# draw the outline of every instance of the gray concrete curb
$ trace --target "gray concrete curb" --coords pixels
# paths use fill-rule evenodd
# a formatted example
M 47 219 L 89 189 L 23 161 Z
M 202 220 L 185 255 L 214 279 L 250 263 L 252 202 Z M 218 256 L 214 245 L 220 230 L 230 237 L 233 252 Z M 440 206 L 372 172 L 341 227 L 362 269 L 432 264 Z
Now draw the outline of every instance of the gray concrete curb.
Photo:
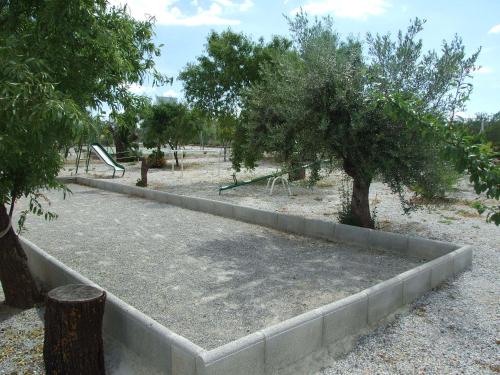
M 298 216 L 278 213 L 201 198 L 179 195 L 145 188 L 130 186 L 104 180 L 97 180 L 78 176 L 61 179 L 62 182 L 76 183 L 113 192 L 136 196 L 193 210 L 233 219 L 274 229 L 304 236 L 326 240 L 398 252 L 406 256 L 411 256 L 427 260 L 434 259 L 459 248 L 460 246 L 445 242 L 420 238 L 409 237 L 403 235 L 329 222 L 316 219 L 308 219 Z
M 107 297 L 103 325 L 104 334 L 108 335 L 125 346 L 129 350 L 138 355 L 143 361 L 141 365 L 147 373 L 178 374 L 196 374 L 196 359 L 204 350 L 186 339 L 174 333 L 109 292 L 107 292 Z M 65 265 L 39 248 L 29 241 L 21 237 L 21 243 L 27 255 L 29 268 L 42 290 L 47 291 L 59 286 L 71 283 L 82 283 L 102 288 Z
M 250 374 L 261 375 L 280 373 L 307 373 L 317 370 L 321 362 L 316 356 L 332 353 L 338 354 L 350 350 L 355 338 L 393 315 L 397 311 L 446 280 L 471 267 L 473 251 L 471 247 L 377 231 L 244 207 L 206 199 L 183 196 L 105 181 L 77 177 L 64 180 L 119 193 L 128 194 L 174 205 L 189 209 L 226 217 L 296 234 L 333 241 L 345 242 L 371 248 L 379 248 L 399 252 L 407 256 L 415 256 L 429 261 L 417 267 L 351 296 L 300 315 L 212 350 L 206 351 L 162 326 L 111 294 L 106 308 L 105 329 L 130 349 L 147 359 L 148 363 L 162 369 L 164 374 L 181 375 L 246 375 Z M 23 239 L 30 261 L 30 267 L 36 278 L 52 287 L 76 281 L 94 284 Z

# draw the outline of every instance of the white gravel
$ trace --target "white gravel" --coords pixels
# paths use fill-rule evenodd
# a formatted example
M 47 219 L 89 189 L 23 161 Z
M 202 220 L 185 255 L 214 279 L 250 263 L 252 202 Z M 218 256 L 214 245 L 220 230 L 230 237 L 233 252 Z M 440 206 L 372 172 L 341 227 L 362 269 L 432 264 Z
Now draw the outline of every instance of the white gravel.
M 371 190 L 371 203 L 379 202 L 377 208 L 379 225 L 384 230 L 465 244 L 474 245 L 473 269 L 415 302 L 408 311 L 396 317 L 394 321 L 361 338 L 353 350 L 341 358 L 332 358 L 329 365 L 316 375 L 344 374 L 495 374 L 500 372 L 500 228 L 484 222 L 484 218 L 477 215 L 470 205 L 475 196 L 470 185 L 462 182 L 450 201 L 439 206 L 427 206 L 409 216 L 402 216 L 398 200 L 383 184 L 375 183 Z M 216 190 L 218 184 L 230 182 L 229 164 L 225 164 L 221 177 L 216 177 L 216 165 L 202 162 L 187 168 L 182 179 L 178 171 L 150 171 L 149 179 L 153 188 L 184 194 L 207 197 L 257 207 L 299 214 L 309 217 L 330 217 L 333 221 L 340 202 L 338 193 L 339 179 L 335 175 L 320 182 L 319 187 L 312 190 L 298 186 L 293 187 L 294 196 L 289 198 L 279 189 L 272 198 L 265 194 L 265 185 L 252 185 L 226 193 L 219 197 Z M 36 321 L 37 314 L 33 309 L 26 313 L 14 314 L 6 320 L 0 315 L 0 342 L 3 354 L 5 339 L 4 330 L 14 326 L 24 329 Z M 139 175 L 138 166 L 128 166 L 125 179 L 115 181 L 134 185 Z M 13 368 L 11 359 L 6 360 L 0 355 L 0 374 L 8 374 Z M 253 174 L 260 175 L 276 168 L 268 164 Z M 0 314 L 6 309 L 0 304 Z
M 6 306 L 3 302 L 4 296 L 0 287 L 0 321 L 0 374 L 7 374 L 11 375 L 18 374 L 41 374 L 45 373 L 43 366 L 43 324 L 40 317 L 42 313 L 41 309 L 35 308 L 29 310 L 23 311 Z

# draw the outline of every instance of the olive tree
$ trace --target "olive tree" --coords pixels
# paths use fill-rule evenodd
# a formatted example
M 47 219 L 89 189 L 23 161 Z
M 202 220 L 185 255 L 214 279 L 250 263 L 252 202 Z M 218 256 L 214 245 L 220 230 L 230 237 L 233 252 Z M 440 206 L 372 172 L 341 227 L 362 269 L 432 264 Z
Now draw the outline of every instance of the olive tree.
M 152 41 L 152 20 L 136 21 L 122 7 L 110 7 L 107 1 L 76 0 L 72 1 L 54 0 L 38 1 L 3 1 L 0 6 L 0 277 L 7 304 L 27 309 L 41 297 L 27 266 L 27 259 L 11 222 L 16 202 L 21 197 L 27 197 L 28 207 L 22 212 L 19 224 L 23 225 L 26 213 L 31 212 L 49 219 L 56 215 L 46 211 L 43 205 L 45 189 L 65 189 L 56 179 L 63 162 L 61 153 L 75 137 L 77 132 L 91 123 L 93 115 L 105 106 L 115 110 L 131 105 L 138 99 L 129 93 L 128 88 L 133 82 L 142 83 L 149 76 L 155 84 L 166 79 L 154 69 L 153 57 L 160 52 Z
M 405 195 L 405 188 L 416 184 L 427 186 L 433 182 L 431 170 L 442 161 L 439 150 L 445 140 L 442 134 L 443 118 L 452 116 L 465 104 L 471 89 L 469 81 L 478 53 L 466 58 L 462 41 L 457 37 L 451 42 L 443 42 L 441 53 L 433 51 L 423 53 L 422 42 L 417 37 L 424 23 L 416 18 L 405 32 L 399 32 L 395 39 L 388 35 L 367 36 L 368 54 L 364 53 L 362 42 L 355 38 L 342 39 L 333 29 L 331 18 L 311 21 L 302 13 L 289 20 L 294 46 L 293 50 L 281 54 L 272 65 L 268 64 L 262 69 L 261 80 L 248 90 L 244 100 L 245 118 L 235 138 L 233 165 L 238 169 L 243 164 L 248 167 L 254 167 L 264 151 L 275 151 L 286 161 L 314 162 L 312 178 L 318 179 L 319 160 L 336 161 L 354 182 L 347 223 L 373 228 L 369 202 L 369 190 L 374 177 L 379 176 L 400 197 L 406 211 L 412 207 Z
M 215 124 L 217 137 L 223 146 L 225 159 L 227 146 L 232 140 L 242 107 L 242 92 L 260 79 L 260 66 L 266 62 L 270 62 L 275 54 L 290 48 L 291 42 L 285 38 L 275 37 L 266 44 L 262 38 L 257 43 L 242 33 L 236 33 L 229 29 L 219 33 L 214 31 L 208 35 L 204 53 L 198 57 L 196 62 L 187 64 L 179 76 L 183 83 L 186 99 L 191 106 L 203 112 L 211 124 Z

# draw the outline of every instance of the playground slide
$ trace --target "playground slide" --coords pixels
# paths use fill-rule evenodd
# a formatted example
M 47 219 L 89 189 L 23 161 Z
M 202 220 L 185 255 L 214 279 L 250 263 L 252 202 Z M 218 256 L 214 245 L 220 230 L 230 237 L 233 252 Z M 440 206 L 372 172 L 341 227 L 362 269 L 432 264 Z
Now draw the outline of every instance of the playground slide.
M 125 171 L 125 169 L 121 164 L 117 163 L 99 143 L 93 143 L 91 146 L 101 160 L 108 165 L 113 168 L 113 176 L 114 178 L 116 171 L 122 172 L 122 176 L 124 175 Z

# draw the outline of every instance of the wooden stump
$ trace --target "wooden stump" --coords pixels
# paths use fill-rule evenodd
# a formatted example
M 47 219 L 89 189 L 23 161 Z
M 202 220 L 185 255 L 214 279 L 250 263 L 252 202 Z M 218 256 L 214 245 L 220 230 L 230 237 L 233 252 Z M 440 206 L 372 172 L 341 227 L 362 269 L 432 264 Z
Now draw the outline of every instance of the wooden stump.
M 106 295 L 104 291 L 88 285 L 78 284 L 69 284 L 52 290 L 48 293 L 46 307 L 45 318 L 44 362 L 47 375 L 105 375 L 103 350 L 102 325 Z

